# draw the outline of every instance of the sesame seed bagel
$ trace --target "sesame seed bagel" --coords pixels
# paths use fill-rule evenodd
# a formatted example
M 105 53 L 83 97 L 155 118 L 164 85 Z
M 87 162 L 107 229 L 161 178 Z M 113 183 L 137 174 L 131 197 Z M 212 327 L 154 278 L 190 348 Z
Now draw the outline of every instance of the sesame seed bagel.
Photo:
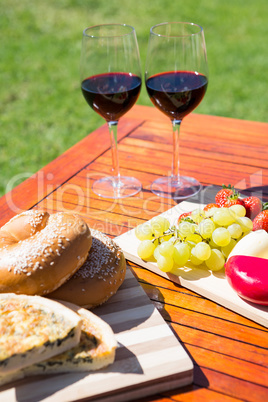
M 93 308 L 106 302 L 111 296 L 115 294 L 125 278 L 126 266 L 126 262 L 123 253 L 119 247 L 114 241 L 104 234 L 96 230 L 91 229 L 92 239 L 92 246 L 85 262 L 82 266 L 71 278 L 55 291 L 47 296 L 49 297 L 73 303 L 86 308 Z
M 87 225 L 82 218 L 75 214 L 63 213 L 50 214 L 46 212 L 37 210 L 30 210 L 15 216 L 0 229 L 0 293 L 13 293 L 31 295 L 44 295 L 53 291 L 60 286 L 72 276 L 82 265 L 86 259 L 92 242 L 91 234 Z

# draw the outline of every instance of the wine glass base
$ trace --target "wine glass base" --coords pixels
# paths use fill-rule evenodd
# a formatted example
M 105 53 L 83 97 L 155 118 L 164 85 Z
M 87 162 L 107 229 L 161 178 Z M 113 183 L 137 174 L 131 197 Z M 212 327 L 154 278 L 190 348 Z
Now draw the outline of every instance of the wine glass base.
M 98 180 L 94 182 L 92 188 L 94 193 L 104 198 L 118 199 L 132 196 L 136 194 L 141 190 L 142 186 L 139 180 L 133 177 L 120 176 L 119 182 L 116 177 L 106 177 L 102 179 Z
M 178 180 L 173 177 L 162 177 L 157 179 L 152 183 L 151 187 L 151 191 L 158 196 L 166 198 L 172 198 L 176 200 L 181 200 L 196 195 L 201 189 L 201 184 L 195 179 L 191 177 L 184 176 L 180 176 L 180 180 Z

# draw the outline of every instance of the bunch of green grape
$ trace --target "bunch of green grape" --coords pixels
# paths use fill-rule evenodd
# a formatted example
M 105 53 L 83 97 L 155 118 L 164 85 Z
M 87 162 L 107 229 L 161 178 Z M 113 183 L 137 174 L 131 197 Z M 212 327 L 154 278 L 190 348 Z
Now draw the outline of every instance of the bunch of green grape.
M 188 216 L 178 220 L 177 225 L 171 226 L 169 220 L 161 216 L 157 216 L 150 221 L 142 224 L 135 228 L 135 236 L 140 240 L 137 251 L 138 256 L 144 260 L 156 261 L 158 268 L 165 272 L 169 272 L 178 267 L 184 267 L 189 261 L 195 266 L 200 266 L 205 267 L 213 271 L 217 271 L 223 268 L 227 258 L 231 251 L 238 241 L 252 230 L 253 225 L 252 220 L 246 217 L 246 209 L 241 205 L 234 205 L 228 208 L 224 207 L 220 208 L 198 209 L 191 212 Z

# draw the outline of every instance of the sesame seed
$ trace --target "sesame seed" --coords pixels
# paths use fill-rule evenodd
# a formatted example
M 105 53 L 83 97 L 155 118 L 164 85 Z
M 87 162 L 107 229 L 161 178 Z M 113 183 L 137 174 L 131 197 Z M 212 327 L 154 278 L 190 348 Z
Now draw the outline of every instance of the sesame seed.
M 80 277 L 84 279 L 96 277 L 101 280 L 107 281 L 104 276 L 111 281 L 117 272 L 115 268 L 115 264 L 118 263 L 120 257 L 121 251 L 120 249 L 114 241 L 104 234 L 96 230 L 91 229 L 92 239 L 92 245 L 86 260 L 80 269 L 74 274 L 74 278 L 78 278 Z
M 11 250 L 10 247 L 2 247 L 3 258 L 7 263 L 7 269 L 10 273 L 13 269 L 14 275 L 25 275 L 30 276 L 29 268 L 36 271 L 44 267 L 36 260 L 39 260 L 45 263 L 47 258 L 49 264 L 54 265 L 55 253 L 59 256 L 61 255 L 60 250 L 66 248 L 66 240 L 62 233 L 62 230 L 66 230 L 66 222 L 63 223 L 64 215 L 58 213 L 50 215 L 46 224 L 43 228 L 39 228 L 42 223 L 45 215 L 46 214 L 37 210 L 29 210 L 21 214 L 30 217 L 27 221 L 31 227 L 31 236 L 23 241 L 19 241 L 16 247 Z M 58 240 L 60 244 L 59 248 L 54 251 L 58 244 Z M 15 220 L 17 216 L 16 216 L 9 221 Z M 34 236 L 34 243 L 32 240 L 32 236 Z

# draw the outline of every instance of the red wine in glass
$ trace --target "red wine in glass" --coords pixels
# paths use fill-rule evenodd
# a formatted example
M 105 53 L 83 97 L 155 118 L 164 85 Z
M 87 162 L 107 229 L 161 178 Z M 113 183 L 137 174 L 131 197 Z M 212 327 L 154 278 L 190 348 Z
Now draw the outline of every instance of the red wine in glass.
M 156 25 L 151 28 L 147 53 L 145 72 L 145 81 L 148 94 L 153 104 L 172 121 L 173 133 L 173 153 L 171 171 L 169 175 L 157 178 L 151 185 L 151 189 L 153 193 L 163 197 L 179 200 L 195 195 L 200 191 L 201 187 L 200 183 L 195 178 L 179 174 L 179 146 L 180 126 L 183 119 L 197 107 L 204 97 L 208 83 L 208 74 L 205 42 L 203 28 L 197 24 L 180 22 L 174 22 L 172 23 L 164 23 Z
M 106 73 L 97 75 L 87 78 L 82 81 L 81 88 L 84 96 L 87 102 L 92 109 L 103 117 L 107 121 L 116 121 L 128 111 L 135 104 L 140 92 L 141 86 L 141 78 L 135 75 L 127 73 Z
M 152 102 L 157 107 L 172 120 L 180 120 L 196 108 L 203 98 L 205 94 L 208 82 L 208 81 L 205 75 L 189 71 L 178 71 L 172 72 L 173 71 L 157 74 L 147 79 L 146 84 L 147 91 Z
M 137 100 L 141 89 L 141 69 L 139 52 L 135 29 L 131 26 L 124 24 L 102 24 L 86 28 L 83 32 L 80 66 L 80 80 L 82 92 L 89 106 L 106 120 L 110 137 L 112 162 L 112 174 L 107 175 L 101 171 L 103 177 L 93 182 L 92 188 L 94 193 L 102 197 L 115 199 L 129 197 L 136 194 L 140 191 L 142 186 L 140 181 L 134 177 L 120 174 L 119 165 L 117 135 L 117 127 L 120 119 L 134 104 Z

